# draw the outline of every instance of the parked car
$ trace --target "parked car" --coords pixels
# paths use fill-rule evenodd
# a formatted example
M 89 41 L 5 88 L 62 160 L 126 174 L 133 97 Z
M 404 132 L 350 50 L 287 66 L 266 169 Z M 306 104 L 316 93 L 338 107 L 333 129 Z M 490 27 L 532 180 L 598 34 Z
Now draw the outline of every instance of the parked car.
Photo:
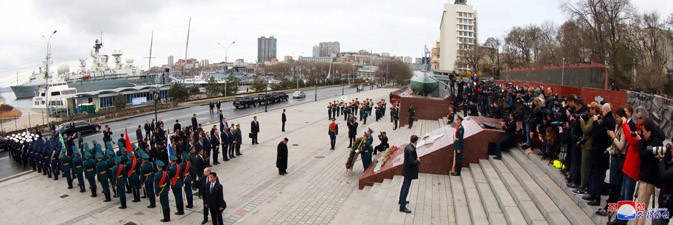
M 288 101 L 289 97 L 285 92 L 272 92 L 271 94 L 275 100 L 276 102 L 287 101 Z
M 61 131 L 67 134 L 71 134 L 79 132 L 84 133 L 94 133 L 100 131 L 101 127 L 98 123 L 92 123 L 85 121 L 74 121 L 72 122 L 68 122 L 61 124 L 57 126 L 57 130 Z
M 244 96 L 240 97 L 236 97 L 233 103 L 233 104 L 237 109 L 240 108 L 247 108 L 251 106 L 254 107 L 256 107 L 257 103 L 257 101 L 254 97 L 250 96 Z
M 1 151 L 5 151 L 9 150 L 7 148 L 8 139 L 5 137 L 0 137 L 0 153 Z
M 295 91 L 292 96 L 294 98 L 292 99 L 305 98 L 306 96 L 306 94 L 302 91 Z
M 265 94 L 263 93 L 259 93 L 257 99 L 258 97 L 258 104 L 272 104 L 276 102 L 277 101 L 275 97 L 270 93 Z

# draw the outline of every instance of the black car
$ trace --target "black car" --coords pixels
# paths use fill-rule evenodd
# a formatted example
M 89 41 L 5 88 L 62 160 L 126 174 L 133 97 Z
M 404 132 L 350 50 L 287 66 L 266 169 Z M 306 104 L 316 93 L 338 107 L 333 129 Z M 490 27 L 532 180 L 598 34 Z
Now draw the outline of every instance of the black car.
M 69 122 L 62 124 L 57 127 L 57 129 L 67 134 L 72 134 L 80 132 L 83 133 L 92 133 L 100 131 L 101 127 L 98 123 L 92 123 L 85 121 L 72 121 L 74 122 Z
M 285 92 L 272 92 L 271 94 L 277 102 L 286 101 L 288 101 L 289 97 Z
M 247 108 L 251 106 L 254 107 L 256 107 L 257 103 L 256 99 L 254 97 L 250 96 L 244 96 L 240 97 L 236 97 L 233 103 L 233 104 L 237 109 L 240 108 Z
M 270 103 L 272 104 L 276 102 L 277 101 L 275 97 L 270 93 L 264 94 L 265 93 L 262 93 L 258 94 L 258 104 L 266 104 Z
M 0 137 L 0 151 L 7 151 L 7 147 L 8 139 L 5 137 Z

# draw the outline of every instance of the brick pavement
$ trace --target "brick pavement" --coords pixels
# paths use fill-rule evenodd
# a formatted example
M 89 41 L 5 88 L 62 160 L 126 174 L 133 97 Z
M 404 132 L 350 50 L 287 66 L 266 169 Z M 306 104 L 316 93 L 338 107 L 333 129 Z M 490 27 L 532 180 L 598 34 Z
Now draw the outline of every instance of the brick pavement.
M 262 131 L 259 135 L 260 145 L 250 146 L 250 139 L 244 138 L 242 149 L 243 156 L 214 167 L 212 170 L 219 173 L 229 207 L 224 213 L 225 223 L 230 224 L 238 222 L 242 224 L 276 224 L 300 222 L 315 224 L 327 224 L 345 200 L 357 186 L 357 179 L 361 172 L 361 166 L 356 166 L 356 173 L 346 177 L 343 165 L 346 159 L 347 128 L 343 120 L 339 121 L 342 131 L 339 137 L 337 150 L 333 151 L 328 150 L 327 124 L 325 108 L 327 102 L 334 98 L 286 108 L 288 120 L 285 133 L 280 133 L 280 109 L 257 114 Z M 161 216 L 160 209 L 146 209 L 148 203 L 145 199 L 139 203 L 128 202 L 129 208 L 124 210 L 116 209 L 119 204 L 117 198 L 108 203 L 102 202 L 102 197 L 90 198 L 88 193 L 80 193 L 74 189 L 67 189 L 64 179 L 54 181 L 36 173 L 32 173 L 0 183 L 0 205 L 3 209 L 0 215 L 8 224 L 33 224 L 37 223 L 58 224 L 125 224 L 129 222 L 137 224 L 157 224 Z M 276 146 L 283 137 L 288 137 L 290 154 L 288 176 L 279 176 L 275 167 Z M 171 215 L 172 224 L 196 224 L 202 220 L 202 201 L 195 197 L 194 202 L 195 208 L 185 210 L 186 215 L 180 216 Z M 386 98 L 391 89 L 378 89 L 349 95 L 349 99 L 356 96 L 361 99 L 368 97 L 376 99 Z M 229 123 L 241 123 L 243 134 L 247 133 L 253 115 L 235 119 Z M 170 195 L 171 213 L 176 212 L 172 195 Z M 390 126 L 389 119 L 385 118 L 377 124 Z M 369 125 L 375 126 L 373 114 Z M 313 156 L 326 156 L 322 159 L 317 159 Z M 360 130 L 367 126 L 361 125 Z M 285 206 L 275 208 L 275 205 Z M 395 143 L 391 137 L 391 144 Z

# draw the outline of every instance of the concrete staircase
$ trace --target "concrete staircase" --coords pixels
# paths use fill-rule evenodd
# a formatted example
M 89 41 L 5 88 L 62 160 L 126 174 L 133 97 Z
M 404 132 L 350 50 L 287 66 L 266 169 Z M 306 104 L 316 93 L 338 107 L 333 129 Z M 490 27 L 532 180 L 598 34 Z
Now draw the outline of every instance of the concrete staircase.
M 384 224 L 413 225 L 438 224 L 463 225 L 502 224 L 519 225 L 523 224 L 550 225 L 580 225 L 605 224 L 606 217 L 594 216 L 595 208 L 586 208 L 586 204 L 566 188 L 561 175 L 552 167 L 547 166 L 545 162 L 534 156 L 527 156 L 519 149 L 513 149 L 508 153 L 503 153 L 503 160 L 480 160 L 480 164 L 472 164 L 464 169 L 461 177 L 430 174 L 419 174 L 419 179 L 413 181 L 408 199 L 408 208 L 413 211 L 410 215 L 399 212 L 398 198 L 403 177 L 399 176 L 360 190 L 355 190 L 342 207 L 330 224 L 336 225 L 359 224 L 365 225 Z M 418 126 L 437 126 L 445 124 L 445 120 L 440 119 L 434 123 L 426 121 Z

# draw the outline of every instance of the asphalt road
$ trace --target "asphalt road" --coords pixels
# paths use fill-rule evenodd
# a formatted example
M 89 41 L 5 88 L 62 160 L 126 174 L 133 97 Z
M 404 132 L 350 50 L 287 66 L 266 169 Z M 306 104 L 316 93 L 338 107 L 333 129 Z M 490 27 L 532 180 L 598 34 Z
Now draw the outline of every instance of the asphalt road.
M 220 115 L 216 113 L 210 114 L 208 105 L 188 107 L 184 109 L 161 112 L 157 114 L 158 119 L 165 122 L 165 127 L 171 131 L 176 119 L 179 120 L 183 127 L 191 124 L 191 118 L 193 114 L 196 114 L 198 122 L 204 124 L 218 122 Z M 132 141 L 136 142 L 135 133 L 138 125 L 144 125 L 145 121 L 150 121 L 155 118 L 153 114 L 146 115 L 108 123 L 101 123 L 102 128 L 107 124 L 113 133 L 112 138 L 115 143 L 119 138 L 119 134 L 123 133 L 126 128 Z M 245 109 L 236 109 L 231 102 L 224 102 L 221 108 L 226 118 L 231 119 L 246 116 L 255 113 L 264 112 L 264 105 Z M 28 170 L 30 167 L 24 168 L 7 157 L 7 153 L 0 153 L 0 179 L 8 177 Z M 306 90 L 306 98 L 302 99 L 292 99 L 291 92 L 287 94 L 291 96 L 288 101 L 268 105 L 268 110 L 284 108 L 303 103 L 314 101 L 315 90 Z M 329 98 L 337 98 L 342 95 L 342 87 L 333 87 L 331 88 L 318 89 L 317 96 L 318 100 Z M 94 134 L 85 135 L 84 140 L 89 143 L 93 140 L 98 140 L 101 144 L 103 136 L 102 131 Z M 356 93 L 356 89 L 347 87 L 343 89 L 344 94 Z M 371 87 L 365 87 L 368 91 Z

